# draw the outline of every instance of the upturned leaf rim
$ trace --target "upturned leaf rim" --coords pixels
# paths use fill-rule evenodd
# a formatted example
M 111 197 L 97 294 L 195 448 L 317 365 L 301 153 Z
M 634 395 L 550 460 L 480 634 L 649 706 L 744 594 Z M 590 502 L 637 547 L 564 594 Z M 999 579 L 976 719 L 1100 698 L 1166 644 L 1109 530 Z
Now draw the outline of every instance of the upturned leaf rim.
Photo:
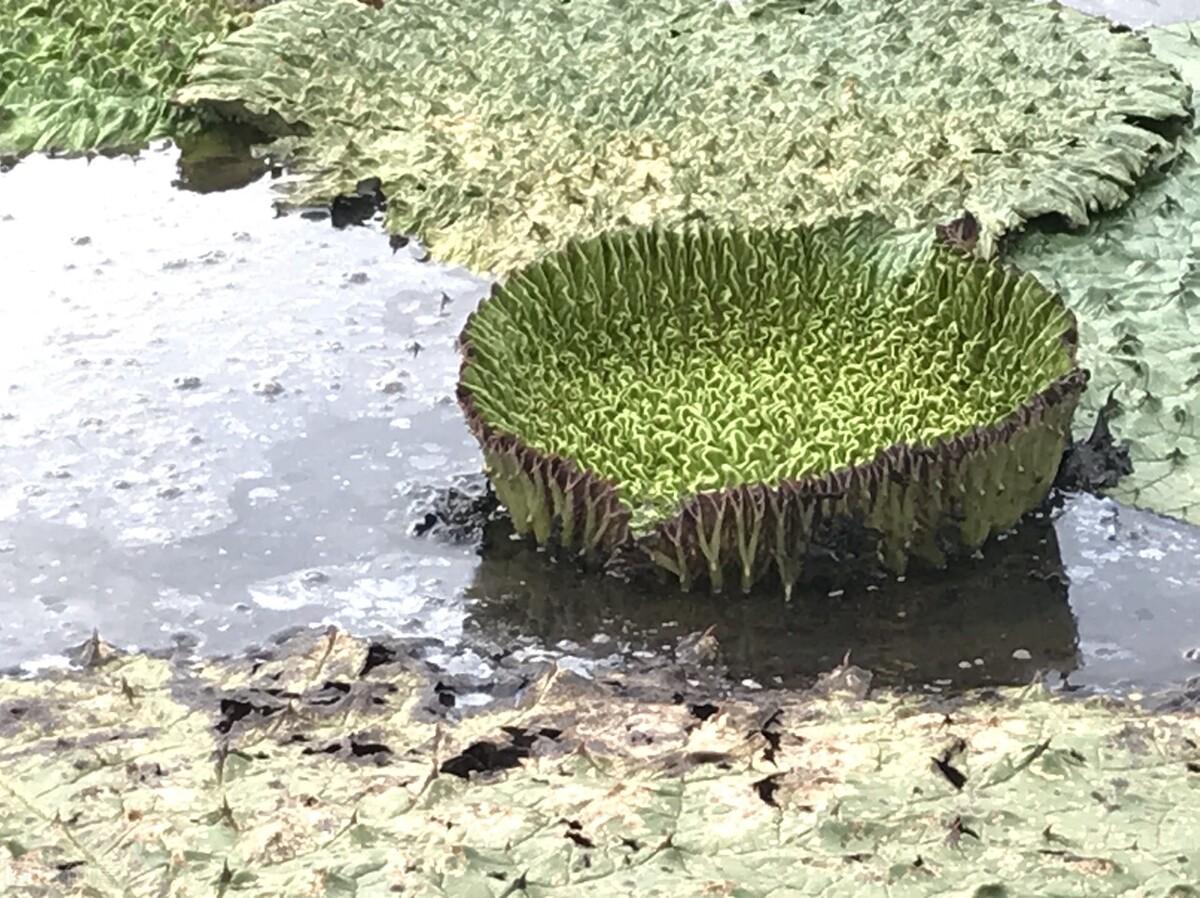
M 455 395 L 468 427 L 484 453 L 511 455 L 525 472 L 540 474 L 546 484 L 584 498 L 599 520 L 599 534 L 577 550 L 581 558 L 600 558 L 623 569 L 647 561 L 652 545 L 682 541 L 689 519 L 699 523 L 714 509 L 731 506 L 743 510 L 748 504 L 783 506 L 796 500 L 836 500 L 845 498 L 854 485 L 908 477 L 921 465 L 943 461 L 958 462 L 977 452 L 1009 443 L 1023 428 L 1045 419 L 1050 412 L 1066 409 L 1070 418 L 1091 377 L 1078 361 L 1079 336 L 1077 318 L 1058 292 L 1038 281 L 1059 307 L 1067 324 L 1058 338 L 1068 355 L 1069 369 L 993 423 L 977 425 L 964 432 L 940 437 L 922 446 L 903 441 L 882 447 L 869 460 L 783 480 L 774 485 L 756 482 L 699 491 L 681 499 L 675 513 L 640 531 L 633 528 L 631 508 L 621 499 L 617 481 L 585 468 L 567 455 L 537 448 L 518 435 L 490 423 L 463 378 L 477 351 L 471 337 L 472 323 L 488 303 L 504 290 L 504 282 L 498 280 L 467 318 L 457 340 L 461 360 Z M 997 267 L 1013 278 L 1033 276 L 999 259 L 981 259 L 956 237 L 962 219 L 935 226 L 932 251 L 966 255 L 972 265 Z M 817 224 L 801 224 L 786 228 L 750 228 L 766 234 L 790 230 L 825 230 L 865 219 L 881 225 L 872 215 L 840 218 Z M 697 223 L 693 228 L 738 230 Z M 549 257 L 542 257 L 526 266 L 532 268 L 546 263 Z M 629 234 L 654 228 L 633 228 L 622 233 Z M 552 256 L 570 251 L 569 244 Z M 570 243 L 599 239 L 577 238 Z

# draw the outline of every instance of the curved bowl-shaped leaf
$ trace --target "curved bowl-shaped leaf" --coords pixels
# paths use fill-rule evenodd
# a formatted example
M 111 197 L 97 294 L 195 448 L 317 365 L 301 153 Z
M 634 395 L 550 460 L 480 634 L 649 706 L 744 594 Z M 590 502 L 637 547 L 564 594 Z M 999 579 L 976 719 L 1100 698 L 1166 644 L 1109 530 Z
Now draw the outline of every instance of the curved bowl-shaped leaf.
M 867 212 L 904 227 L 929 225 L 968 209 L 981 221 L 985 255 L 997 236 L 1043 214 L 1059 214 L 1076 225 L 1125 201 L 1138 177 L 1172 151 L 1161 123 L 1189 115 L 1191 91 L 1168 64 L 1154 58 L 1140 35 L 1112 32 L 1104 21 L 1029 0 L 636 0 L 578 0 L 532 5 L 526 0 L 448 0 L 430 5 L 387 1 L 378 9 L 355 0 L 285 0 L 258 13 L 253 23 L 207 51 L 176 98 L 251 119 L 278 137 L 270 152 L 288 163 L 291 176 L 279 182 L 292 204 L 327 202 L 371 176 L 381 180 L 389 231 L 416 235 L 437 258 L 502 276 L 571 240 L 626 226 L 677 225 L 695 218 L 736 227 L 785 227 Z
M 466 323 L 458 398 L 483 449 L 493 485 L 521 533 L 589 555 L 651 561 L 675 574 L 685 588 L 703 579 L 719 591 L 732 570 L 744 589 L 773 570 L 787 591 L 816 558 L 857 559 L 901 571 L 912 556 L 940 566 L 951 553 L 973 550 L 1042 501 L 1052 482 L 1087 375 L 1075 365 L 1075 324 L 1059 299 L 1035 280 L 939 247 L 899 238 L 861 218 L 817 228 L 743 232 L 704 228 L 627 232 L 576 242 L 497 286 Z

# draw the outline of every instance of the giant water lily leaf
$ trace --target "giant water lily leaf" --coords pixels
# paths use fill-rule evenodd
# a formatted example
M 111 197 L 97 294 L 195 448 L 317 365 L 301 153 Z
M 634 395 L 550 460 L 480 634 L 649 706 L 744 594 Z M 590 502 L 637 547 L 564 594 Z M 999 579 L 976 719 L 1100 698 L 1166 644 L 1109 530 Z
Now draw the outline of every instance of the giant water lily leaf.
M 940 567 L 951 554 L 968 554 L 1042 502 L 1055 477 L 1086 376 L 1075 364 L 1075 322 L 1060 299 L 1036 281 L 926 240 L 860 218 L 817 226 L 742 230 L 694 225 L 686 230 L 632 229 L 573 243 L 510 276 L 471 316 L 458 341 L 465 355 L 457 395 L 483 453 L 491 482 L 519 532 L 541 542 L 627 566 L 647 561 L 671 571 L 685 588 L 703 579 L 717 592 L 735 573 L 745 591 L 764 577 L 777 578 L 784 590 L 817 571 L 812 559 L 833 556 L 848 567 L 879 562 L 900 573 L 912 556 Z
M 997 235 L 1043 213 L 1059 213 L 1077 225 L 1125 200 L 1136 178 L 1171 149 L 1153 124 L 1187 114 L 1190 90 L 1135 34 L 1112 33 L 1102 21 L 1025 0 L 738 0 L 589 0 L 531 5 L 527 0 L 369 5 L 351 0 L 285 0 L 258 13 L 253 24 L 207 51 L 177 99 L 246 117 L 282 136 L 273 149 L 294 168 L 286 198 L 295 203 L 327 201 L 373 175 L 382 179 L 389 230 L 419 235 L 437 256 L 501 275 L 568 240 L 625 224 L 675 224 L 700 217 L 724 224 L 781 225 L 870 210 L 899 225 L 923 224 L 971 209 L 983 223 L 985 252 Z
M 618 676 L 620 690 L 556 671 L 531 684 L 522 701 L 460 717 L 439 707 L 425 678 L 386 649 L 334 633 L 285 643 L 273 659 L 174 666 L 142 655 L 95 659 L 91 670 L 0 683 L 0 885 L 4 895 L 171 896 L 593 896 L 896 896 L 1121 895 L 1193 897 L 1200 878 L 1196 808 L 1200 802 L 1200 721 L 1193 714 L 1148 714 L 1120 702 L 1060 700 L 1032 691 L 1006 690 L 937 706 L 921 696 L 881 693 L 864 699 L 862 672 L 842 668 L 813 692 L 718 696 L 703 704 L 671 698 L 684 679 L 634 671 Z
M 1153 179 L 1119 215 L 1106 217 L 1078 233 L 1028 235 L 1017 247 L 1012 261 L 1058 287 L 1081 320 L 1081 361 L 1094 375 L 1085 402 L 1095 414 L 1112 392 L 1121 413 L 1112 423 L 1113 431 L 1130 444 L 1135 473 L 1123 479 L 1113 494 L 1134 503 L 1200 524 L 1200 139 L 1192 135 L 1185 141 L 1182 155 L 1166 173 Z M 1177 64 L 1200 86 L 1200 28 L 1183 25 L 1152 31 L 1156 52 Z
M 237 18 L 231 0 L 66 0 L 57 3 L 40 0 L 0 0 L 0 155 L 42 150 L 72 151 L 139 146 L 151 138 L 172 134 L 181 116 L 167 101 L 201 48 L 229 32 Z

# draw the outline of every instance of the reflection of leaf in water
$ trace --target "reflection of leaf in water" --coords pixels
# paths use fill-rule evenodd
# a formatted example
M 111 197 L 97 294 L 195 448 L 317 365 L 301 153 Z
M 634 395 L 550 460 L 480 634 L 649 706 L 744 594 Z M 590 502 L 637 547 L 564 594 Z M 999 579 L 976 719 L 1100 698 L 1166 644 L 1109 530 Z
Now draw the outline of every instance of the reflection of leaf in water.
M 948 678 L 958 686 L 1023 685 L 1037 669 L 1068 673 L 1079 668 L 1079 631 L 1070 604 L 1057 533 L 1049 518 L 1031 518 L 1014 532 L 985 546 L 979 559 L 966 559 L 944 571 L 913 571 L 904 581 L 852 582 L 832 596 L 823 589 L 799 588 L 789 603 L 772 584 L 736 600 L 704 594 L 685 594 L 661 581 L 634 582 L 582 572 L 569 563 L 547 564 L 543 554 L 528 544 L 511 540 L 512 527 L 505 519 L 489 523 L 480 560 L 466 594 L 470 610 L 467 626 L 485 642 L 503 644 L 532 635 L 546 644 L 573 643 L 572 653 L 606 655 L 622 644 L 658 652 L 663 640 L 713 629 L 723 663 L 737 680 L 747 676 L 765 684 L 778 675 L 789 685 L 806 684 L 838 663 L 849 646 L 854 646 L 853 661 L 873 671 L 876 684 L 913 685 Z M 984 663 L 964 671 L 961 663 L 979 657 Z M 676 659 L 703 664 L 703 657 L 684 658 L 676 648 Z
M 1011 260 L 1060 290 L 1080 317 L 1081 361 L 1094 375 L 1083 404 L 1092 413 L 1076 416 L 1080 426 L 1087 427 L 1112 389 L 1122 412 L 1111 421 L 1114 434 L 1130 444 L 1134 470 L 1111 493 L 1131 503 L 1200 523 L 1200 228 L 1200 138 L 1188 136 L 1181 159 L 1134 198 L 1120 214 L 1102 219 L 1081 233 L 1057 234 L 1032 233 L 1019 243 Z M 1174 26 L 1150 31 L 1157 51 L 1184 69 L 1200 89 L 1200 29 Z
M 295 202 L 329 201 L 372 174 L 381 178 L 390 232 L 416 234 L 440 258 L 503 275 L 542 252 L 607 227 L 697 220 L 775 226 L 871 210 L 904 227 L 951 218 L 966 207 L 980 220 L 982 249 L 1025 219 L 1052 212 L 1082 225 L 1096 209 L 1122 204 L 1136 177 L 1171 148 L 1151 127 L 1187 114 L 1187 88 L 1132 34 L 1112 34 L 1102 21 L 1023 0 L 865 0 L 803 4 L 750 0 L 737 6 L 700 0 L 623 3 L 589 0 L 531 8 L 526 0 L 435 4 L 387 3 L 379 10 L 341 0 L 285 0 L 258 13 L 252 24 L 206 52 L 177 99 L 250 118 L 280 136 L 273 150 L 292 167 L 288 198 Z
M 32 680 L 0 679 L 0 887 L 5 894 L 178 895 L 513 895 L 590 896 L 722 894 L 860 896 L 886 885 L 897 895 L 986 894 L 1000 880 L 1015 894 L 1160 894 L 1199 875 L 1185 769 L 1200 733 L 1195 715 L 1154 715 L 1120 703 L 1054 699 L 1034 691 L 1005 690 L 955 701 L 952 719 L 927 697 L 878 693 L 860 701 L 783 692 L 722 695 L 718 711 L 698 720 L 699 691 L 677 702 L 679 681 L 669 674 L 624 672 L 619 690 L 558 671 L 531 684 L 524 699 L 454 720 L 430 712 L 430 685 L 411 660 L 388 662 L 359 677 L 369 646 L 339 633 L 294 637 L 256 660 L 200 662 L 187 668 L 133 654 L 101 667 Z M 514 767 L 461 777 L 437 774 L 438 765 L 479 743 L 549 731 L 558 736 L 536 741 Z M 286 714 L 220 735 L 214 728 L 222 696 L 265 694 L 282 688 L 295 695 Z M 393 750 L 377 764 L 304 749 L 339 742 L 368 729 Z M 929 765 L 950 740 L 963 791 L 947 788 Z M 230 756 L 251 757 L 232 783 L 217 780 L 212 758 L 227 739 Z M 330 706 L 329 680 L 350 684 Z M 120 692 L 122 679 L 139 695 L 132 708 Z M 1048 766 L 1074 756 L 1067 778 Z M 1120 734 L 1137 731 L 1137 746 Z

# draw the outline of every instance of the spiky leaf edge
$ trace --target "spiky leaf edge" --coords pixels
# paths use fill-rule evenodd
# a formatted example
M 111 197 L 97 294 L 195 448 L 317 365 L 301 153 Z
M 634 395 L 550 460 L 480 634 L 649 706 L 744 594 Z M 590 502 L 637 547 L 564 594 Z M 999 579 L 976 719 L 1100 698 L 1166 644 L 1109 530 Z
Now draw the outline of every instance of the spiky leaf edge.
M 869 461 L 782 482 L 774 487 L 752 483 L 701 492 L 683 500 L 675 514 L 642 533 L 634 532 L 631 510 L 621 501 L 616 483 L 557 453 L 536 449 L 518 436 L 487 423 L 463 377 L 474 356 L 470 334 L 476 314 L 504 286 L 496 281 L 480 306 L 469 315 L 459 337 L 461 361 L 456 396 L 470 430 L 480 444 L 493 488 L 511 515 L 515 531 L 543 545 L 575 550 L 582 559 L 634 571 L 657 567 L 674 574 L 685 591 L 706 578 L 713 592 L 723 591 L 726 569 L 736 564 L 744 593 L 767 574 L 772 564 L 787 595 L 815 558 L 854 560 L 902 574 L 912 556 L 941 567 L 950 556 L 976 551 L 990 535 L 1013 526 L 1048 494 L 1070 436 L 1073 415 L 1090 377 L 1077 363 L 1078 331 L 1075 317 L 1057 293 L 1049 290 L 1070 324 L 1059 338 L 1070 355 L 1071 369 L 999 421 L 921 447 L 902 442 L 883 448 Z M 973 515 L 967 499 L 970 489 L 986 495 L 984 487 L 1008 489 L 987 456 L 999 449 L 1011 450 L 1017 473 L 1027 474 L 1026 461 L 1037 469 L 1030 487 L 1004 502 L 993 516 Z M 918 512 L 909 487 L 932 487 L 931 504 Z M 878 527 L 889 514 L 909 523 L 907 530 L 885 535 Z M 1010 265 L 973 258 L 973 264 L 1001 267 L 1012 277 L 1029 276 Z M 955 251 L 940 225 L 936 232 L 943 252 Z M 958 525 L 934 520 L 939 511 Z

